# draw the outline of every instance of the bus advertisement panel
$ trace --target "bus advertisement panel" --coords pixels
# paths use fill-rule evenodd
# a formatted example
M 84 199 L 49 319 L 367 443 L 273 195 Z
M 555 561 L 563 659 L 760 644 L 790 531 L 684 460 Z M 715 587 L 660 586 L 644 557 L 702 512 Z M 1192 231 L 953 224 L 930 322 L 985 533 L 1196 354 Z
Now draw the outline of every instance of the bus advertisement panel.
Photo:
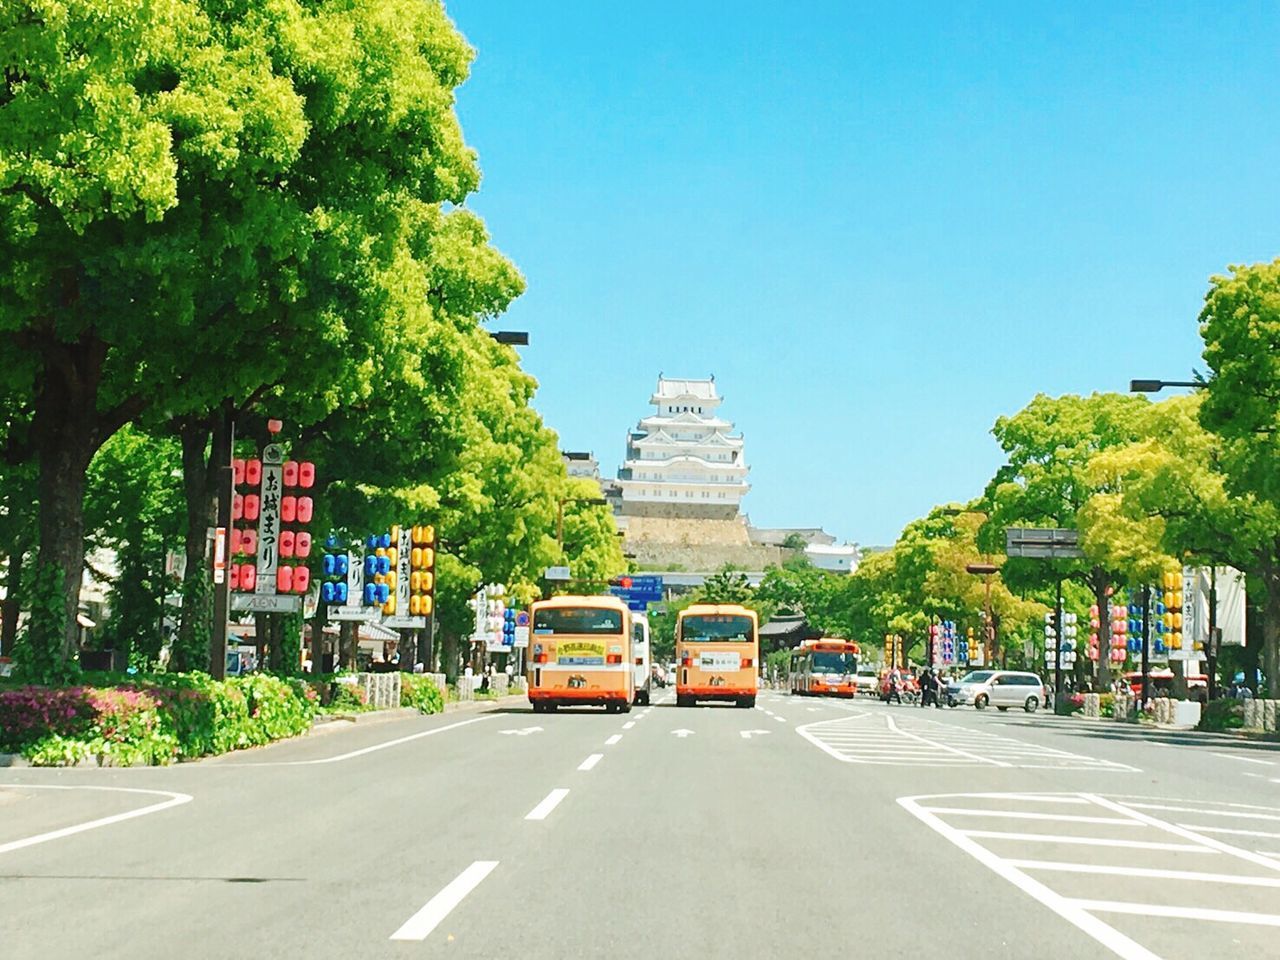
M 677 706 L 691 706 L 701 700 L 731 701 L 742 707 L 754 707 L 758 685 L 759 654 L 758 649 L 758 619 L 755 611 L 735 604 L 707 605 L 691 605 L 678 613 L 676 633 L 677 681 Z
M 635 676 L 632 664 L 631 615 L 625 604 L 615 597 L 593 596 L 586 597 L 562 596 L 533 603 L 531 611 L 532 625 L 528 663 L 528 695 L 535 712 L 555 711 L 560 705 L 603 705 L 610 711 L 629 712 L 634 695 Z
M 827 695 L 852 698 L 858 694 L 857 677 L 860 649 L 856 643 L 840 639 L 805 640 L 792 654 L 790 676 L 791 693 L 801 695 Z

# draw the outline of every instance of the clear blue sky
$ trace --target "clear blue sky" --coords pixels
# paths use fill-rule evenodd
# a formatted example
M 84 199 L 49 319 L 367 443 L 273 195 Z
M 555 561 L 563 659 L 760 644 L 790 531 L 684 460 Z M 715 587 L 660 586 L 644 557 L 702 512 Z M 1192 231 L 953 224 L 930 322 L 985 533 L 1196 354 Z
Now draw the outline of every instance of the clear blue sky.
M 528 279 L 528 291 L 494 327 L 530 331 L 524 362 L 542 383 L 536 403 L 567 449 L 593 449 L 608 474 L 619 465 L 626 430 L 642 415 L 657 376 L 717 376 L 728 416 L 745 433 L 753 487 L 745 508 L 760 525 L 823 525 L 842 538 L 882 545 L 934 504 L 977 495 L 1001 460 L 989 427 L 1038 393 L 1124 390 L 1130 377 L 1184 378 L 1201 359 L 1196 317 L 1209 275 L 1232 263 L 1270 259 L 1280 253 L 1278 4 L 1051 4 L 648 2 L 453 0 L 449 13 L 479 53 L 458 105 L 467 139 L 479 152 L 485 180 L 472 204 Z

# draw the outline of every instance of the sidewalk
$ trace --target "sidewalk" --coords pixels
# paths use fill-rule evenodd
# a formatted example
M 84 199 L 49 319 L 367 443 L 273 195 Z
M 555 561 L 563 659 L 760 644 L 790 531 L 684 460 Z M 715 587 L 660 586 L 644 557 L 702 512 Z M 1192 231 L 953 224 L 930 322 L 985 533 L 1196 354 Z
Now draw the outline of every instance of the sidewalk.
M 1163 725 L 1133 721 L 1119 721 L 1109 717 L 1091 718 L 1081 716 L 1078 712 L 1069 715 L 1059 716 L 1049 712 L 1037 715 L 1037 721 L 1047 724 L 1065 723 L 1083 727 L 1100 728 L 1145 735 L 1157 738 L 1163 737 L 1192 735 L 1209 741 L 1216 740 L 1227 742 L 1255 742 L 1261 744 L 1280 744 L 1280 735 L 1250 730 L 1204 731 L 1194 727 Z

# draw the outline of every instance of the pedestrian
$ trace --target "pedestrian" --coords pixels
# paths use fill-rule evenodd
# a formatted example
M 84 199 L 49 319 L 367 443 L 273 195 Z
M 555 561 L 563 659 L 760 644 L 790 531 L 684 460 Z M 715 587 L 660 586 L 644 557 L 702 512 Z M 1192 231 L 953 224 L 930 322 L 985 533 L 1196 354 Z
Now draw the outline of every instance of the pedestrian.
M 902 704 L 901 689 L 901 680 L 898 672 L 895 668 L 889 675 L 888 692 L 886 699 L 886 704 L 895 700 L 900 705 Z
M 930 699 L 934 694 L 934 679 L 931 667 L 926 667 L 922 672 L 920 678 L 920 699 L 918 705 L 922 708 L 926 707 L 930 704 Z

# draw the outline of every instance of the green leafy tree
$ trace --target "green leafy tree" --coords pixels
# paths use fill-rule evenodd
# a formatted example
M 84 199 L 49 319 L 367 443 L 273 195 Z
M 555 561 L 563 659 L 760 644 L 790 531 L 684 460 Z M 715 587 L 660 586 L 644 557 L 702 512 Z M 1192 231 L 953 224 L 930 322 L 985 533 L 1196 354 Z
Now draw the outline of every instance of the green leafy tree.
M 1251 498 L 1280 513 L 1280 409 L 1280 260 L 1248 266 L 1233 266 L 1226 275 L 1213 276 L 1199 320 L 1209 372 L 1201 414 L 1203 424 L 1222 438 L 1221 464 L 1231 495 Z M 1280 523 L 1266 530 L 1258 576 L 1262 589 L 1264 671 L 1273 694 L 1280 676 Z
M 988 485 L 985 496 L 992 511 L 979 536 L 979 546 L 993 553 L 1003 549 L 1006 528 L 1013 526 L 1079 527 L 1079 513 L 1094 496 L 1107 490 L 1090 482 L 1087 465 L 1098 451 L 1134 443 L 1146 436 L 1150 404 L 1144 397 L 1116 394 L 1094 394 L 1087 397 L 1068 395 L 1056 398 L 1040 395 L 1013 417 L 1000 417 L 992 430 L 1008 460 Z M 1109 633 L 1108 587 L 1127 580 L 1129 571 L 1112 550 L 1096 550 L 1093 544 L 1085 543 L 1093 551 L 1080 560 L 1041 560 L 1011 557 L 1002 569 L 1002 579 L 1017 592 L 1043 591 L 1058 580 L 1073 580 L 1087 586 L 1100 610 L 1101 636 Z M 1110 682 L 1108 661 L 1104 658 L 1098 662 L 1099 682 L 1104 687 Z

